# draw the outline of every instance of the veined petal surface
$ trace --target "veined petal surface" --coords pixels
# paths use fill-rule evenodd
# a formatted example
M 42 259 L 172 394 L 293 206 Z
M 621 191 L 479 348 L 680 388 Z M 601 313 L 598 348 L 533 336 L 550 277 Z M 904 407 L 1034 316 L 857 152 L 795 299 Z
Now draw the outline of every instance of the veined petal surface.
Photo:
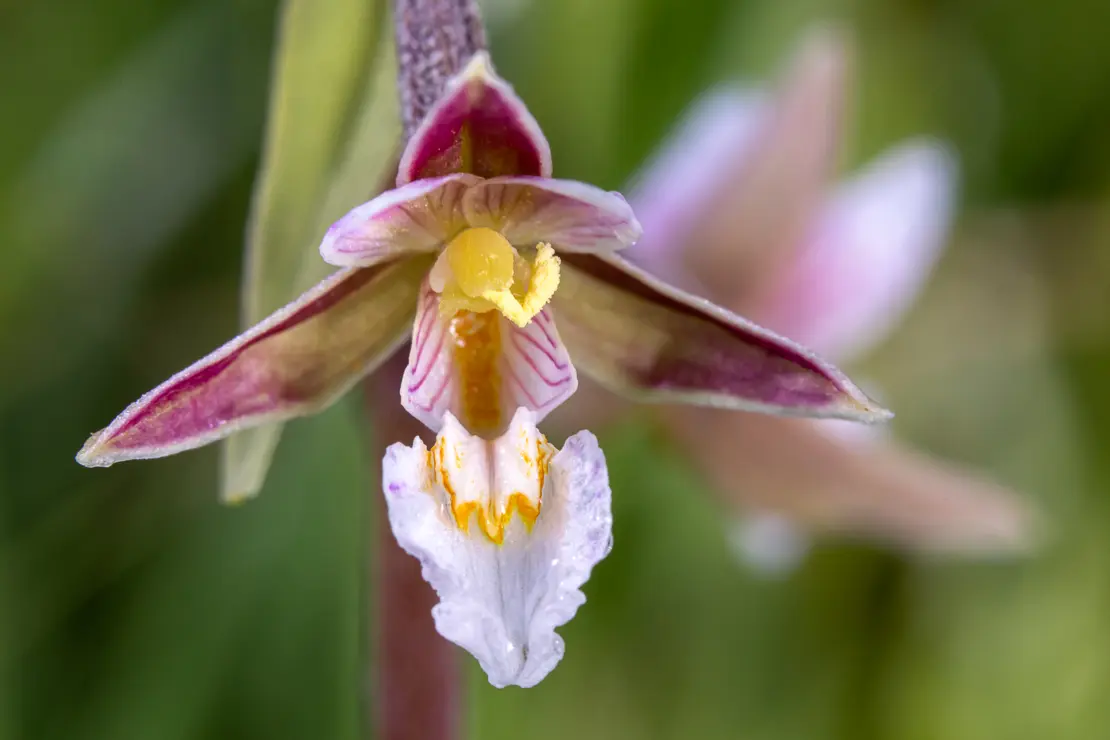
M 605 191 L 581 182 L 533 177 L 500 177 L 481 182 L 469 190 L 463 200 L 463 209 L 469 225 L 493 228 L 503 234 L 508 241 L 517 246 L 532 247 L 541 242 L 551 243 L 558 252 L 612 251 L 632 245 L 641 235 L 640 225 L 627 202 L 619 193 Z
M 576 371 L 555 325 L 551 307 L 545 308 L 525 327 L 518 327 L 496 311 L 481 313 L 461 311 L 451 316 L 440 315 L 439 296 L 424 283 L 415 320 L 408 364 L 402 378 L 401 401 L 406 410 L 431 429 L 438 430 L 447 411 L 473 433 L 488 436 L 501 433 L 518 407 L 531 409 L 537 423 L 575 392 L 577 385 Z
M 615 255 L 565 255 L 562 283 L 552 302 L 572 358 L 584 370 L 610 388 L 638 400 L 683 403 L 786 415 L 878 421 L 891 415 L 868 398 L 843 373 L 796 344 L 704 300 L 691 296 L 658 280 Z
M 462 200 L 467 188 L 480 180 L 472 175 L 455 174 L 414 182 L 384 193 L 349 212 L 329 228 L 320 246 L 321 255 L 327 263 L 342 266 L 367 266 L 408 254 L 437 251 L 453 236 L 466 227 L 462 212 Z
M 419 179 L 436 177 L 451 173 L 464 172 L 487 178 L 506 175 L 528 175 L 550 177 L 552 171 L 550 147 L 537 122 L 508 83 L 493 72 L 487 53 L 479 52 L 458 76 L 448 82 L 441 98 L 431 109 L 408 143 L 401 159 L 397 180 L 399 186 Z
M 308 414 L 324 408 L 382 361 L 405 339 L 416 303 L 420 281 L 428 266 L 427 260 L 412 260 L 337 272 L 282 309 L 140 398 L 103 430 L 93 435 L 76 458 L 85 466 L 104 467 L 123 460 L 156 458 L 201 446 L 248 427 Z

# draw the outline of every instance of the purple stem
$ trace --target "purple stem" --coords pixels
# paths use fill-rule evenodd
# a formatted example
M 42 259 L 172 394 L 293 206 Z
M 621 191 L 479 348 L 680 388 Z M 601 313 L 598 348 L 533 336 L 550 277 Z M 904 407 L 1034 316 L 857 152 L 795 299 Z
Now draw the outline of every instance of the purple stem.
M 446 81 L 457 73 L 475 53 L 486 48 L 486 35 L 475 0 L 395 0 L 394 12 L 396 45 L 398 60 L 398 81 L 405 140 L 409 138 L 442 92 Z
M 401 549 L 390 531 L 383 495 L 376 492 L 376 518 L 378 523 L 374 546 L 376 586 L 376 624 L 374 647 L 376 666 L 373 684 L 376 688 L 371 726 L 375 737 L 381 740 L 456 740 L 462 737 L 462 678 L 458 650 L 436 632 L 430 611 L 437 601 L 435 593 L 422 577 L 419 562 Z M 397 395 L 405 352 L 377 373 L 369 383 L 367 397 L 374 421 L 374 457 L 380 456 L 380 446 L 397 441 L 407 442 L 427 431 L 398 405 Z

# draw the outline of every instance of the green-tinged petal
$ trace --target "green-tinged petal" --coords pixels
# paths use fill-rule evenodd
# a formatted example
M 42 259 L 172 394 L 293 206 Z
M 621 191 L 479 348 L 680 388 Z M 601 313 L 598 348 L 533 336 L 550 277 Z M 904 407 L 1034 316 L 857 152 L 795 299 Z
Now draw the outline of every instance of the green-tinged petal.
M 289 0 L 284 7 L 274 68 L 265 154 L 256 189 L 248 241 L 247 274 L 244 286 L 244 326 L 250 326 L 318 281 L 332 269 L 320 259 L 316 246 L 330 223 L 390 183 L 399 145 L 400 128 L 395 89 L 395 59 L 388 27 L 381 23 L 382 3 L 358 0 L 317 3 L 310 0 Z M 230 437 L 221 447 L 221 495 L 227 501 L 255 495 L 261 488 L 281 431 L 281 423 L 256 427 Z
M 312 413 L 325 407 L 386 358 L 405 339 L 415 311 L 419 285 L 429 266 L 426 260 L 412 260 L 369 268 L 342 270 L 327 278 L 300 298 L 150 392 L 129 407 L 105 429 L 93 435 L 76 457 L 81 464 L 101 468 L 123 460 L 156 458 L 208 444 L 241 429 Z
M 874 403 L 841 372 L 798 345 L 702 299 L 686 294 L 656 279 L 615 255 L 563 254 L 562 282 L 552 302 L 560 329 L 575 365 L 612 389 L 641 401 L 683 403 L 797 416 L 844 418 L 869 422 L 888 418 L 891 414 Z

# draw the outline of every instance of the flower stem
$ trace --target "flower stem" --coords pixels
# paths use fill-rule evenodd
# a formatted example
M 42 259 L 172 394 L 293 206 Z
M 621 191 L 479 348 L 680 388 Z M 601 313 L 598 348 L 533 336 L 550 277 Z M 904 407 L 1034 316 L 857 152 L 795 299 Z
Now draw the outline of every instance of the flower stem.
M 474 54 L 486 48 L 486 34 L 475 0 L 395 0 L 394 15 L 396 45 L 398 58 L 398 80 L 405 140 L 410 137 L 443 91 L 446 81 L 460 71 Z
M 436 632 L 430 609 L 438 602 L 434 592 L 422 577 L 419 562 L 399 548 L 389 526 L 383 495 L 375 490 L 377 527 L 370 548 L 376 584 L 371 600 L 373 671 L 368 682 L 375 689 L 374 701 L 368 702 L 366 734 L 379 740 L 455 740 L 461 737 L 462 681 L 458 650 Z M 396 398 L 405 352 L 394 362 L 386 364 L 367 385 L 367 397 L 374 421 L 374 458 L 380 457 L 382 445 L 402 440 L 408 443 L 425 429 L 398 406 Z

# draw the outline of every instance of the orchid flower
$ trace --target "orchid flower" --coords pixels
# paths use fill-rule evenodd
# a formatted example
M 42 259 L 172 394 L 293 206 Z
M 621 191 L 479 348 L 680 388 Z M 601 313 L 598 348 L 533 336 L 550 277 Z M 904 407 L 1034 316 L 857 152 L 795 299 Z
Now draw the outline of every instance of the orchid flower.
M 400 160 L 397 187 L 352 210 L 328 230 L 319 249 L 325 260 L 342 268 L 296 300 L 139 399 L 85 445 L 77 459 L 89 467 L 162 456 L 206 444 L 251 426 L 278 421 L 321 410 L 411 338 L 400 394 L 403 407 L 440 436 L 430 451 L 421 442 L 389 448 L 383 475 L 391 525 L 400 544 L 418 559 L 442 601 L 434 613 L 440 633 L 474 653 L 495 685 L 532 685 L 550 671 L 563 652 L 554 628 L 569 619 L 583 600 L 578 588 L 609 548 L 609 491 L 603 457 L 589 432 L 578 433 L 557 453 L 535 426 L 577 388 L 576 364 L 614 389 L 648 401 L 681 401 L 724 408 L 872 421 L 888 416 L 835 368 L 792 342 L 655 278 L 615 254 L 639 239 L 641 228 L 624 198 L 586 184 L 553 179 L 550 150 L 535 119 L 479 52 L 446 87 L 411 138 Z
M 551 152 L 535 120 L 481 52 L 451 83 L 406 147 L 397 176 L 398 187 L 351 211 L 327 232 L 320 249 L 326 261 L 345 266 L 299 298 L 142 397 L 88 442 L 77 457 L 83 465 L 105 466 L 121 460 L 155 458 L 204 445 L 247 427 L 309 414 L 327 406 L 411 338 L 410 362 L 400 394 L 403 405 L 435 430 L 448 410 L 472 432 L 488 434 L 504 429 L 518 405 L 533 408 L 537 420 L 576 389 L 575 365 L 617 389 L 647 400 L 678 400 L 722 407 L 867 420 L 887 415 L 836 369 L 794 343 L 655 278 L 614 254 L 640 237 L 640 226 L 624 199 L 585 184 L 551 179 Z
M 956 164 L 945 146 L 929 140 L 906 141 L 883 155 L 828 195 L 826 182 L 835 158 L 847 50 L 838 37 L 822 30 L 808 36 L 778 93 L 724 86 L 700 98 L 641 179 L 631 200 L 643 218 L 644 235 L 629 256 L 650 270 L 802 341 L 842 363 L 853 362 L 888 335 L 923 287 L 942 249 L 952 208 Z M 859 425 L 765 419 L 758 423 L 744 415 L 721 415 L 708 410 L 679 409 L 667 415 L 677 434 L 728 500 L 744 513 L 739 547 L 757 565 L 779 568 L 797 562 L 812 531 L 869 537 L 915 551 L 984 554 L 1017 551 L 1028 545 L 1030 517 L 1018 496 L 975 475 L 899 447 Z

